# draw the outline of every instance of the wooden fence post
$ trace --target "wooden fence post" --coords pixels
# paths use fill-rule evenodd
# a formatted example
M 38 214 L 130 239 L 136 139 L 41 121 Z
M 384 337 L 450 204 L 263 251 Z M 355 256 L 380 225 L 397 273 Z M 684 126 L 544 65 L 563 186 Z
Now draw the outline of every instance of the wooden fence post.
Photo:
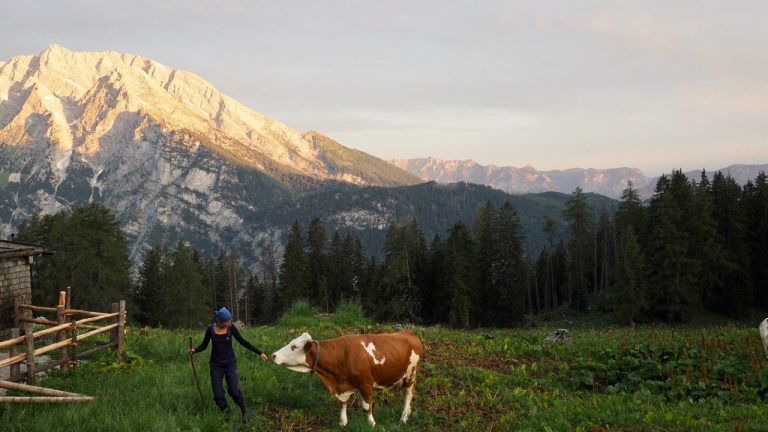
M 68 366 L 68 360 L 67 347 L 65 346 L 59 349 L 59 357 L 62 362 L 60 366 L 60 371 L 66 371 Z M 60 303 L 57 307 L 57 320 L 59 325 L 67 323 L 67 318 L 65 312 L 65 307 L 63 303 Z M 62 342 L 67 339 L 66 330 L 64 329 L 57 332 L 57 341 Z
M 69 359 L 73 366 L 77 367 L 77 320 L 72 320 L 72 331 L 71 340 L 72 354 Z
M 34 350 L 33 327 L 32 323 L 24 323 L 25 339 L 26 361 L 26 375 L 27 375 L 26 379 L 28 383 L 34 382 L 35 371 Z
M 110 343 L 115 345 L 117 361 L 119 363 L 123 362 L 124 347 L 124 341 L 125 307 L 125 301 L 123 299 L 118 303 L 112 303 L 112 307 L 111 312 L 120 312 L 115 318 L 115 322 L 119 325 L 111 331 L 110 339 Z
M 120 300 L 119 305 L 119 309 L 117 333 L 117 359 L 118 363 L 122 363 L 124 355 L 124 337 L 125 329 L 126 315 L 125 300 Z
M 20 377 L 20 366 L 18 363 L 10 366 L 10 379 L 17 382 Z M 9 356 L 14 357 L 18 355 L 19 351 L 18 345 L 12 345 L 10 348 Z M 19 328 L 12 328 L 10 331 L 10 338 L 13 339 L 19 336 Z
M 66 309 L 71 309 L 71 302 L 72 290 L 70 286 L 67 286 L 66 289 Z

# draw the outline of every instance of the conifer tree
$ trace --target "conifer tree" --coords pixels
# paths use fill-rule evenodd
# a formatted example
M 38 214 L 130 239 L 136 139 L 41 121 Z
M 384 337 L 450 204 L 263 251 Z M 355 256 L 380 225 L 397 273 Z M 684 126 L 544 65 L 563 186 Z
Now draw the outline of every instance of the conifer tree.
M 194 261 L 191 247 L 181 240 L 177 244 L 173 256 L 173 260 L 169 268 L 164 272 L 166 287 L 166 311 L 164 319 L 166 325 L 170 327 L 197 327 L 211 321 L 211 312 L 208 308 L 207 303 L 206 289 L 202 283 L 202 277 Z
M 447 265 L 446 247 L 439 235 L 435 235 L 429 248 L 428 263 L 428 270 L 427 279 L 420 293 L 422 318 L 425 323 L 432 324 L 443 323 L 447 322 L 448 311 L 449 307 L 446 292 L 448 270 Z
M 477 241 L 478 262 L 482 264 L 478 268 L 478 289 L 473 295 L 472 302 L 481 310 L 486 312 L 478 317 L 480 325 L 488 326 L 495 325 L 501 318 L 497 312 L 497 306 L 501 296 L 501 290 L 499 284 L 502 283 L 501 276 L 501 269 L 497 268 L 501 258 L 499 257 L 501 245 L 496 243 L 496 240 L 507 241 L 503 236 L 495 232 L 499 228 L 498 213 L 489 200 L 478 209 L 474 223 L 474 230 Z
M 587 296 L 591 281 L 590 275 L 592 268 L 592 255 L 593 247 L 592 224 L 589 213 L 589 209 L 585 194 L 578 186 L 567 202 L 562 215 L 568 224 L 568 255 L 569 263 L 568 267 L 569 293 L 569 301 L 572 307 L 578 311 L 587 310 Z
M 750 258 L 751 276 L 751 282 L 753 289 L 753 296 L 756 306 L 764 309 L 768 308 L 768 176 L 762 171 L 754 180 L 747 183 L 744 189 L 744 206 L 747 223 L 747 236 L 748 254 Z
M 321 219 L 315 217 L 310 223 L 306 243 L 306 249 L 308 288 L 308 296 L 312 302 L 326 312 L 330 312 L 329 295 L 327 289 L 328 285 L 326 279 L 326 257 L 325 253 L 326 243 L 326 234 L 324 225 Z
M 143 325 L 156 326 L 160 325 L 162 315 L 165 309 L 165 295 L 162 275 L 161 270 L 162 266 L 162 262 L 165 258 L 164 254 L 158 245 L 148 251 L 139 270 L 139 276 L 134 300 L 137 310 L 132 314 L 135 318 L 136 322 Z
M 63 211 L 53 215 L 46 215 L 40 218 L 30 218 L 20 229 L 19 240 L 42 245 L 57 253 L 42 260 L 36 260 L 33 293 L 33 303 L 44 305 L 57 304 L 58 292 L 66 286 L 73 287 L 73 306 L 79 308 L 93 310 L 107 310 L 113 302 L 123 299 L 129 299 L 131 295 L 130 264 L 127 244 L 118 222 L 108 209 L 98 204 L 90 204 L 84 207 L 74 209 L 69 213 Z
M 699 307 L 701 292 L 696 284 L 700 263 L 690 257 L 690 233 L 692 193 L 691 184 L 681 170 L 675 170 L 670 178 L 663 174 L 657 183 L 654 196 L 651 201 L 649 212 L 651 230 L 646 255 L 647 271 L 646 278 L 649 288 L 650 308 L 656 316 L 669 322 L 685 322 L 689 319 L 691 312 Z
M 277 306 L 281 312 L 286 310 L 296 301 L 307 296 L 307 280 L 306 259 L 304 251 L 304 241 L 300 224 L 295 220 L 288 235 L 287 241 L 283 256 L 283 260 L 280 266 L 280 289 L 277 298 Z
M 419 286 L 426 273 L 426 247 L 423 233 L 417 222 L 413 221 L 406 225 L 391 225 L 384 242 L 384 250 L 385 256 L 378 282 L 377 303 L 380 310 L 379 314 L 394 320 L 404 320 L 417 321 L 419 317 Z
M 476 244 L 468 228 L 461 222 L 457 222 L 450 231 L 450 234 L 446 243 L 446 259 L 447 269 L 446 288 L 448 299 L 448 324 L 454 327 L 467 328 L 475 324 L 476 312 L 473 307 L 472 301 L 472 294 L 478 287 Z
M 620 320 L 625 324 L 634 324 L 642 315 L 646 309 L 648 300 L 643 272 L 643 258 L 633 226 L 629 223 L 622 232 L 617 260 L 617 278 L 614 298 Z
M 746 221 L 743 213 L 742 196 L 741 188 L 732 177 L 724 175 L 720 172 L 716 172 L 712 181 L 713 213 L 717 228 L 717 236 L 721 243 L 721 256 L 723 264 L 718 268 L 722 271 L 719 278 L 721 282 L 720 289 L 716 296 L 719 311 L 734 316 L 740 315 L 747 311 L 752 301 L 752 290 L 750 277 L 750 265 L 746 242 Z
M 523 248 L 524 240 L 521 221 L 515 209 L 509 201 L 505 201 L 499 210 L 496 225 L 494 229 L 494 241 L 497 246 L 494 257 L 491 261 L 494 274 L 495 303 L 490 305 L 488 310 L 483 312 L 483 315 L 490 315 L 490 321 L 493 325 L 502 326 L 510 326 L 521 322 L 525 312 L 526 273 L 527 269 Z

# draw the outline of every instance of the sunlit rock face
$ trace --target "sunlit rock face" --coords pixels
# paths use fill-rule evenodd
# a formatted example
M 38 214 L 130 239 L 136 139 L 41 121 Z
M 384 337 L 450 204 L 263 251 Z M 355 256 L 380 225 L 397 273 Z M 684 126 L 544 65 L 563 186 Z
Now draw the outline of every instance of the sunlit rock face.
M 103 203 L 116 212 L 131 241 L 134 260 L 150 245 L 170 239 L 186 238 L 194 243 L 218 245 L 224 251 L 238 246 L 253 249 L 280 225 L 255 220 L 257 213 L 287 199 L 300 190 L 342 184 L 394 186 L 419 183 L 420 179 L 368 154 L 349 149 L 314 131 L 303 133 L 248 108 L 192 73 L 173 69 L 143 56 L 113 52 L 74 52 L 54 44 L 36 56 L 18 56 L 0 64 L 0 233 L 8 236 L 24 216 L 36 213 L 52 213 L 93 201 Z

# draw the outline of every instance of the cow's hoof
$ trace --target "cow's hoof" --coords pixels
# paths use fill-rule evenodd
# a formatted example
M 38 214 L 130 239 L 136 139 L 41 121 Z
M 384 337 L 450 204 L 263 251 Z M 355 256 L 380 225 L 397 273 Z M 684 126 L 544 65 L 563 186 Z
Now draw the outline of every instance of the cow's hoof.
M 345 427 L 347 424 L 347 422 L 341 422 L 340 420 L 339 424 L 340 426 Z

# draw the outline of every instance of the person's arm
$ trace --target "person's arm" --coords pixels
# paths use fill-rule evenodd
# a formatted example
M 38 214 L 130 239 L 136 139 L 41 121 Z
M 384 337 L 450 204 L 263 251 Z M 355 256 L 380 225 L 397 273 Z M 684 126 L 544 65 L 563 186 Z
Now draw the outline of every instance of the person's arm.
M 260 356 L 263 355 L 261 351 L 243 338 L 238 329 L 233 325 L 231 328 L 232 335 L 241 345 Z
M 203 342 L 197 347 L 193 349 L 193 353 L 201 352 L 208 348 L 207 347 L 211 338 L 211 332 L 210 327 L 208 327 L 205 333 Z

